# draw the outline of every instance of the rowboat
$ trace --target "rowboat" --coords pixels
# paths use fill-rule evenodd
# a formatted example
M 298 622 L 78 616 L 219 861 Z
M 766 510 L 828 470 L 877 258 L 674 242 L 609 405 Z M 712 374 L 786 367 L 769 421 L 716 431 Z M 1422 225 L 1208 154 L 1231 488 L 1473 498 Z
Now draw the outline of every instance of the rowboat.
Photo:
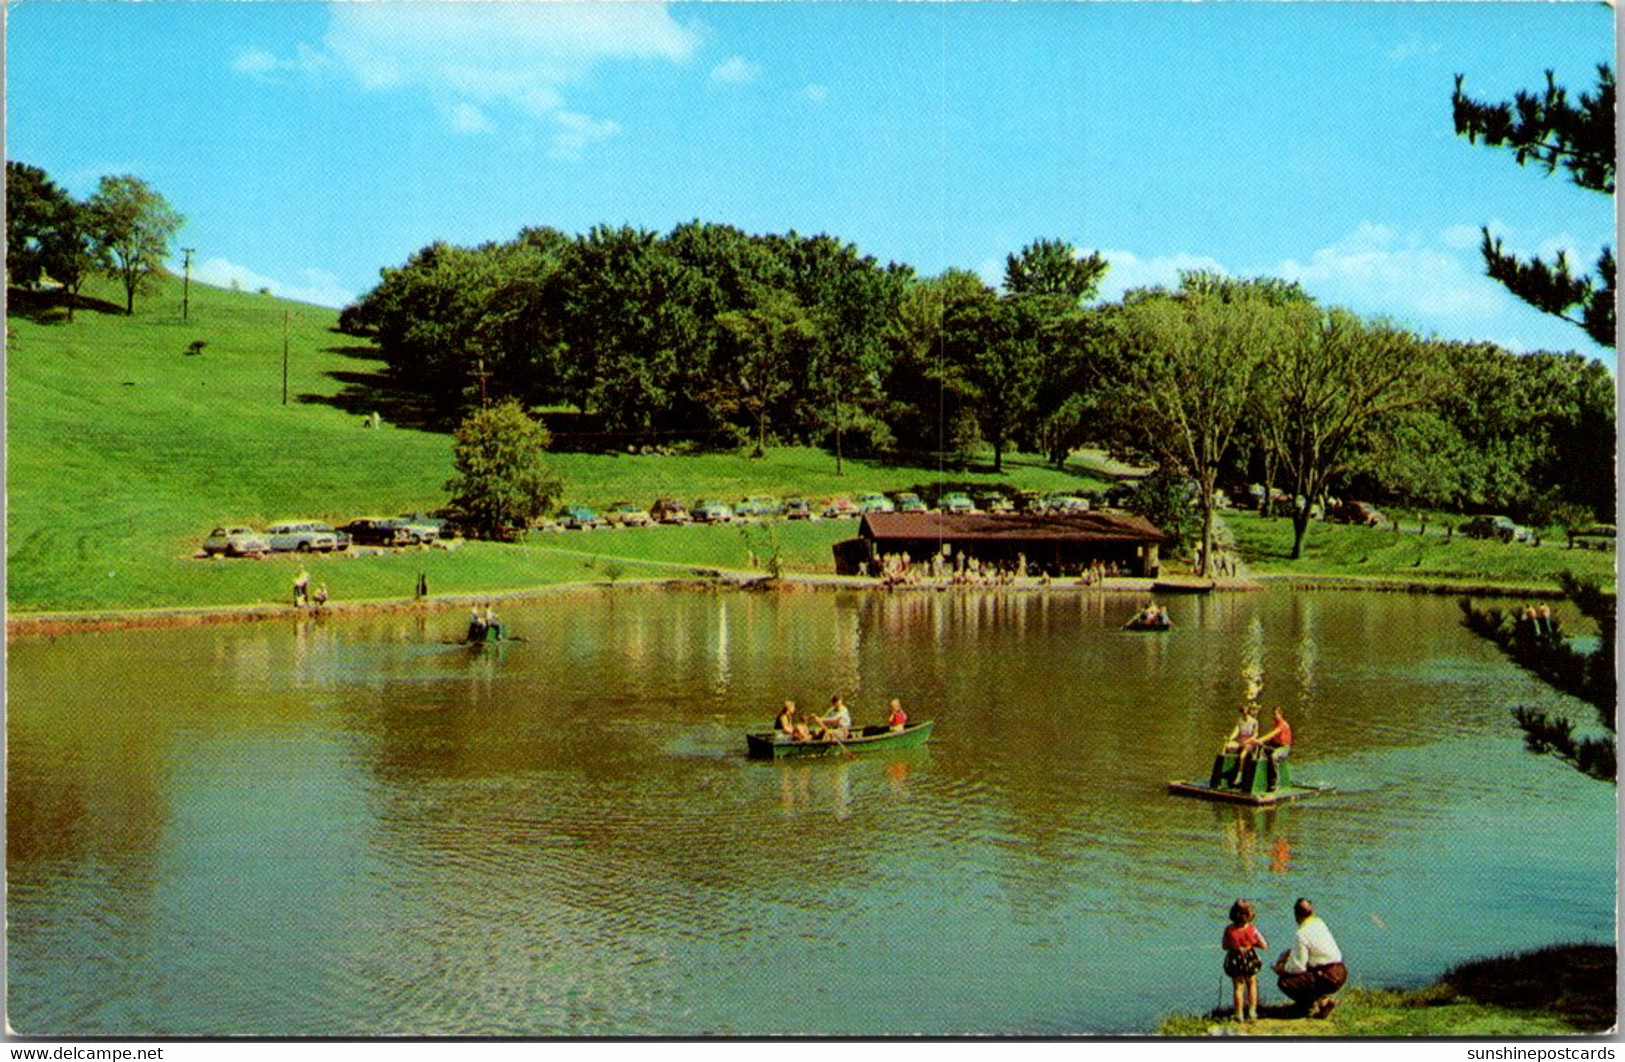
M 1237 757 L 1233 751 L 1217 755 L 1209 780 L 1205 782 L 1178 780 L 1167 783 L 1170 794 L 1214 801 L 1261 807 L 1284 803 L 1310 796 L 1322 795 L 1336 792 L 1332 786 L 1293 782 L 1290 761 L 1283 761 L 1276 766 L 1275 786 L 1270 786 L 1269 773 L 1262 758 L 1251 758 L 1237 785 L 1228 780 L 1235 774 Z
M 1171 620 L 1165 616 L 1154 620 L 1146 618 L 1142 615 L 1137 615 L 1125 624 L 1123 629 L 1131 631 L 1166 631 L 1172 628 Z
M 752 758 L 773 759 L 796 757 L 836 756 L 915 747 L 925 744 L 930 736 L 935 721 L 927 720 L 907 725 L 902 731 L 894 731 L 885 725 L 873 725 L 855 729 L 843 741 L 821 740 L 800 741 L 775 731 L 746 734 L 748 755 Z

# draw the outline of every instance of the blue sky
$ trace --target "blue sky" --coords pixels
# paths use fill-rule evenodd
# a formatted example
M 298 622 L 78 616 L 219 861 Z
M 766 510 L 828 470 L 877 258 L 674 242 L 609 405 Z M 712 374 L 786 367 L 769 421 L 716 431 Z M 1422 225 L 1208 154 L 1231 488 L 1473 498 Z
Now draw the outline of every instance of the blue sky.
M 76 195 L 89 194 L 100 174 L 133 173 L 152 183 L 188 218 L 178 244 L 197 248 L 194 277 L 340 306 L 427 242 L 504 240 L 533 224 L 579 233 L 600 222 L 664 230 L 695 217 L 758 232 L 827 232 L 928 274 L 963 266 L 998 281 L 1005 255 L 1040 237 L 1061 238 L 1110 260 L 1106 297 L 1195 268 L 1295 278 L 1322 301 L 1392 318 L 1427 334 L 1605 356 L 1580 330 L 1523 306 L 1482 275 L 1478 228 L 1487 223 L 1520 253 L 1565 248 L 1586 268 L 1614 234 L 1613 203 L 1454 136 L 1449 108 L 1454 73 L 1467 73 L 1469 92 L 1496 100 L 1539 85 L 1547 67 L 1577 92 L 1614 53 L 1613 10 L 1594 3 L 624 3 L 102 3 L 24 0 L 7 6 L 7 157 L 40 166 Z

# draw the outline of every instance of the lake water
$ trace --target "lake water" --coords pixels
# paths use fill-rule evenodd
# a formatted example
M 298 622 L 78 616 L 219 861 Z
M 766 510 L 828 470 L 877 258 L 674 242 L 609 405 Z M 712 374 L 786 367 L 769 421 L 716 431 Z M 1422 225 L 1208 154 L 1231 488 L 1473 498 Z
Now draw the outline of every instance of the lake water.
M 1101 593 L 660 594 L 625 591 L 551 599 L 504 612 L 525 643 L 476 652 L 443 643 L 462 634 L 460 613 L 114 633 L 12 643 L 9 670 L 9 1021 L 22 1034 L 127 1035 L 1064 1034 L 1150 1031 L 1162 1014 L 1208 1010 L 1224 999 L 1218 939 L 1231 900 L 1252 898 L 1273 952 L 1290 944 L 1292 899 L 1311 896 L 1342 943 L 1356 985 L 1418 985 L 1463 959 L 1561 941 L 1613 941 L 1616 842 L 1615 789 L 1523 751 L 1510 707 L 1566 703 L 1463 630 L 1451 598 L 1283 591 L 1171 600 L 1175 631 L 1140 635 L 1119 630 L 1139 601 Z M 1168 779 L 1203 775 L 1245 692 L 1244 666 L 1263 671 L 1266 702 L 1290 709 L 1298 778 L 1337 785 L 1339 795 L 1263 812 L 1170 797 Z M 742 733 L 767 726 L 782 698 L 819 706 L 838 690 L 866 723 L 892 695 L 938 728 L 928 748 L 870 757 L 784 764 L 747 761 Z

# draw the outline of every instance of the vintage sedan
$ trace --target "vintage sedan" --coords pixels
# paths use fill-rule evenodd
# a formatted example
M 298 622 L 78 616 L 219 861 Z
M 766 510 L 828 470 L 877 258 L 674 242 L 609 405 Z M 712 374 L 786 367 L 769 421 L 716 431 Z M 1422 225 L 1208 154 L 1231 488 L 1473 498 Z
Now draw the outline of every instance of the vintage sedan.
M 324 523 L 312 521 L 286 521 L 269 526 L 264 534 L 272 551 L 329 552 L 348 547 L 350 539 L 348 535 L 343 535 L 342 546 L 340 542 L 340 533 Z
M 1458 531 L 1468 537 L 1485 539 L 1494 538 L 1504 543 L 1533 541 L 1533 532 L 1529 529 L 1517 524 L 1508 517 L 1497 515 L 1480 515 L 1459 526 Z
M 627 501 L 618 501 L 610 504 L 603 517 L 610 526 L 629 527 L 651 526 L 653 521 L 650 515 L 634 503 Z
M 232 557 L 259 556 L 269 553 L 271 547 L 264 535 L 247 526 L 225 526 L 214 528 L 201 544 L 204 555 L 216 555 Z
M 583 505 L 574 504 L 563 506 L 554 517 L 559 528 L 568 529 L 591 530 L 602 525 L 603 521 L 594 511 Z
M 806 499 L 799 497 L 794 497 L 787 500 L 784 504 L 784 513 L 787 520 L 810 520 L 813 515 L 812 507 Z
M 874 512 L 887 513 L 896 511 L 896 505 L 883 494 L 875 492 L 860 494 L 855 502 L 859 512 L 864 514 Z
M 906 513 L 920 513 L 927 512 L 928 508 L 918 494 L 911 492 L 902 492 L 894 495 L 893 499 L 895 504 L 896 511 Z
M 944 512 L 953 513 L 972 513 L 976 511 L 976 507 L 968 495 L 963 492 L 954 491 L 944 494 L 939 503 L 939 509 Z
M 661 498 L 656 500 L 649 511 L 651 517 L 655 522 L 663 524 L 685 524 L 691 522 L 691 517 L 687 509 L 681 502 L 671 498 Z
M 351 536 L 352 541 L 359 545 L 402 546 L 419 544 L 424 539 L 418 532 L 398 518 L 374 517 L 364 517 L 353 520 L 338 529 Z
M 734 512 L 732 508 L 719 500 L 713 499 L 699 499 L 691 510 L 693 520 L 698 523 L 724 523 L 731 522 L 734 518 Z
M 859 512 L 857 505 L 851 499 L 843 497 L 836 497 L 826 501 L 821 511 L 822 517 L 828 519 L 843 519 L 857 516 Z

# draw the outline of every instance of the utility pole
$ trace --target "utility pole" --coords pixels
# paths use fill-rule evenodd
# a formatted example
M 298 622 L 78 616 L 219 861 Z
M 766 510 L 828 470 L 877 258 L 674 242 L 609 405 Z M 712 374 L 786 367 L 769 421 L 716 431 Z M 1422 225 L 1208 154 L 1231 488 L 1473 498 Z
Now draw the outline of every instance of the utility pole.
M 285 310 L 284 315 L 282 393 L 282 404 L 286 407 L 288 400 L 288 377 L 289 355 L 289 311 Z
M 184 271 L 183 294 L 183 321 L 189 319 L 189 291 L 190 267 L 192 256 L 195 252 L 195 248 L 183 248 L 184 258 L 183 267 Z
M 487 403 L 487 386 L 486 381 L 491 374 L 484 370 L 483 358 L 477 360 L 477 369 L 474 374 L 479 381 L 482 411 L 488 408 Z

